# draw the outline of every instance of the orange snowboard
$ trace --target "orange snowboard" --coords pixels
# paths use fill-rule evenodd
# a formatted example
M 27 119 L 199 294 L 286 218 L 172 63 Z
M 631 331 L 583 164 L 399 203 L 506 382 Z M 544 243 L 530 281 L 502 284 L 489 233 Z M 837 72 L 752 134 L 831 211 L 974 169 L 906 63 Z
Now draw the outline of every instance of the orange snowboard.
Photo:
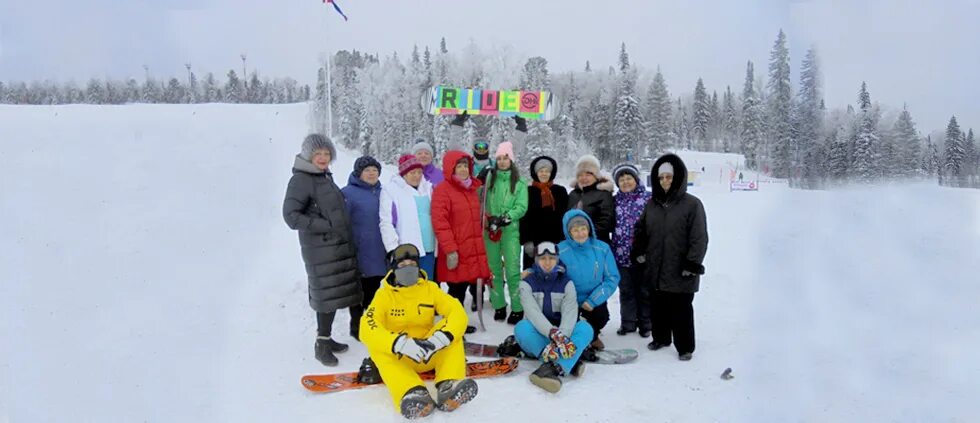
M 357 371 L 356 372 L 342 373 L 319 375 L 307 375 L 302 377 L 301 382 L 304 388 L 314 392 L 323 393 L 329 393 L 362 388 L 370 385 L 357 382 Z M 467 376 L 471 378 L 483 378 L 507 374 L 517 368 L 519 360 L 511 357 L 506 357 L 495 360 L 467 363 Z M 419 374 L 423 380 L 432 380 L 436 377 L 433 370 Z

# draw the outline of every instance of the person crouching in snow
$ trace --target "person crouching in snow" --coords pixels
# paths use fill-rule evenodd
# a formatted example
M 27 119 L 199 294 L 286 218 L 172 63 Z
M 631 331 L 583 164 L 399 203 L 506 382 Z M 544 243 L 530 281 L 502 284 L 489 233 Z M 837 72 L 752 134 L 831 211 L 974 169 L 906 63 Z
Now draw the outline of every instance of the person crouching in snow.
M 413 244 L 402 244 L 389 254 L 389 272 L 361 320 L 360 335 L 395 404 L 406 418 L 426 417 L 436 408 L 445 411 L 452 411 L 475 397 L 479 391 L 476 382 L 466 378 L 465 354 L 462 339 L 468 320 L 467 313 L 458 301 L 441 290 L 438 284 L 428 280 L 427 275 L 419 269 L 419 251 Z M 418 373 L 435 370 L 436 387 L 438 392 L 436 401 L 431 396 Z M 436 316 L 442 316 L 441 320 L 435 321 Z
M 590 218 L 583 210 L 574 209 L 567 212 L 562 219 L 566 239 L 559 244 L 559 255 L 566 268 L 567 273 L 574 283 L 581 317 L 590 324 L 594 332 L 592 341 L 587 350 L 583 352 L 583 359 L 587 361 L 596 361 L 594 351 L 603 350 L 605 346 L 599 338 L 600 332 L 611 319 L 606 301 L 617 289 L 620 277 L 613 253 L 608 244 L 597 239 L 596 231 Z
M 532 383 L 549 392 L 557 392 L 562 386 L 561 376 L 570 373 L 575 376 L 580 376 L 584 370 L 580 357 L 593 338 L 594 330 L 586 321 L 578 321 L 578 303 L 575 285 L 566 273 L 565 267 L 559 260 L 557 246 L 550 242 L 542 242 L 536 246 L 536 260 L 525 277 L 520 283 L 519 290 L 526 317 L 515 326 L 515 337 L 522 350 L 529 356 L 537 357 L 544 362 L 529 378 Z

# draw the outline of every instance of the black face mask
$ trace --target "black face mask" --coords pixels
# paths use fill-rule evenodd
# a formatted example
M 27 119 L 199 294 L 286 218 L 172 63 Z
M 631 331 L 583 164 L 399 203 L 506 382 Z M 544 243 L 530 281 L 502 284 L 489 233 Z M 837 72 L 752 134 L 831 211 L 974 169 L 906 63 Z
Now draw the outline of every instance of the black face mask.
M 404 287 L 415 285 L 418 281 L 420 275 L 418 266 L 404 266 L 394 270 L 395 281 L 396 285 Z

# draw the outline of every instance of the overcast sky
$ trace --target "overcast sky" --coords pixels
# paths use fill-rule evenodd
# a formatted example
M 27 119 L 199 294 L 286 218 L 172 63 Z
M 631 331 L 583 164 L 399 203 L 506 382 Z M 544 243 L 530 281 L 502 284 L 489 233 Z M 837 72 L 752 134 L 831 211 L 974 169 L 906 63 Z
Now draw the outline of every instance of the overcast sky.
M 873 100 L 898 108 L 906 102 L 922 131 L 941 129 L 954 113 L 964 127 L 980 127 L 980 0 L 907 1 L 903 0 L 642 0 L 485 0 L 481 1 L 405 0 L 337 0 L 351 21 L 345 21 L 320 0 L 45 0 L 0 0 L 0 80 L 73 79 L 82 83 L 91 77 L 142 77 L 144 64 L 157 76 L 184 75 L 184 63 L 190 63 L 199 74 L 209 71 L 222 75 L 230 68 L 241 69 L 240 53 L 246 53 L 248 64 L 267 76 L 291 76 L 303 82 L 312 82 L 318 57 L 326 48 L 363 50 L 384 55 L 397 51 L 405 58 L 414 43 L 435 47 L 444 35 L 451 50 L 468 42 L 511 44 L 522 54 L 546 56 L 552 72 L 582 68 L 587 59 L 600 68 L 616 62 L 619 44 L 624 41 L 635 63 L 649 70 L 661 65 L 673 95 L 690 93 L 699 75 L 710 89 L 721 91 L 730 83 L 734 91 L 740 91 L 746 59 L 755 61 L 757 72 L 766 72 L 769 52 L 780 27 L 789 36 L 794 88 L 798 86 L 799 62 L 809 45 L 816 45 L 822 58 L 827 102 L 830 107 L 854 102 L 862 79 L 867 81 Z

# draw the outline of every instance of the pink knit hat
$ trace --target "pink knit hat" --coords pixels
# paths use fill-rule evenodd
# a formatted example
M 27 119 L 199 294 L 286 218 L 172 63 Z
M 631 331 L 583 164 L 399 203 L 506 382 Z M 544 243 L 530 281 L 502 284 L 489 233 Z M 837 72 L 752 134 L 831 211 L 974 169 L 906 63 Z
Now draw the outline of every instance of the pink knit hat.
M 419 161 L 414 155 L 407 154 L 399 157 L 399 174 L 403 176 L 415 169 L 423 169 L 423 167 Z
M 511 142 L 507 141 L 499 144 L 495 154 L 495 158 L 500 156 L 505 155 L 509 157 L 511 161 L 514 161 L 515 159 L 513 151 L 513 146 Z

